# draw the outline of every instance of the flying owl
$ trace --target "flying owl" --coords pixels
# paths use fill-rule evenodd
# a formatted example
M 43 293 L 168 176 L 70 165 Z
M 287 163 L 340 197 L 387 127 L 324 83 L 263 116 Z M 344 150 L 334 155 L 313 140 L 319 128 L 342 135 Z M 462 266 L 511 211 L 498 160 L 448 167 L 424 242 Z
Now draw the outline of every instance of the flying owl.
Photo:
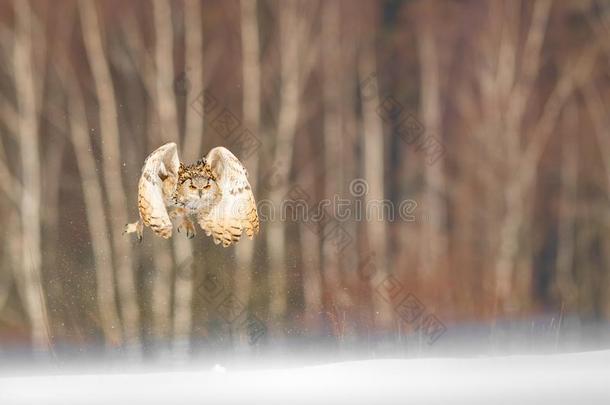
M 167 239 L 172 236 L 173 228 L 172 220 L 178 223 L 177 232 L 185 232 L 189 239 L 196 235 L 195 227 L 191 219 L 195 219 L 208 236 L 212 236 L 216 244 L 222 243 L 226 247 L 238 241 L 244 232 L 251 239 L 259 230 L 259 220 L 255 200 L 247 176 L 246 170 L 237 158 L 227 149 L 223 147 L 213 148 L 206 157 L 191 165 L 185 165 L 179 160 L 176 143 L 167 143 L 154 151 L 146 158 L 138 186 L 138 204 L 140 220 L 125 226 L 125 233 L 136 233 L 139 240 L 142 241 L 143 225 L 148 226 L 157 235 Z

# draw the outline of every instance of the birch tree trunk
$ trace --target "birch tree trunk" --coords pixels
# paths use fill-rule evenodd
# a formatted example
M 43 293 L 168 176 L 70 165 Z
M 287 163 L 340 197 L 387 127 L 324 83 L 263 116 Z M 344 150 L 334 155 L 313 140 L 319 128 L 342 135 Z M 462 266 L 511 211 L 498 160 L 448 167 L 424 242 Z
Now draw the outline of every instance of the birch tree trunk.
M 150 55 L 138 29 L 137 20 L 128 14 L 121 22 L 125 33 L 125 38 L 129 51 L 135 55 L 135 64 L 139 75 L 142 79 L 145 91 L 150 101 L 147 105 L 147 132 L 148 138 L 147 149 L 148 153 L 165 141 L 164 135 L 164 128 L 159 128 L 158 84 L 155 60 L 163 56 Z M 170 242 L 153 237 L 152 261 L 153 265 L 151 295 L 151 333 L 153 338 L 162 343 L 168 343 L 171 333 L 172 326 L 171 319 L 171 289 L 173 263 L 170 248 Z
M 124 226 L 127 222 L 127 207 L 121 169 L 121 150 L 116 99 L 108 61 L 103 47 L 101 29 L 94 3 L 84 0 L 80 0 L 79 5 L 86 53 L 92 70 L 99 105 L 101 141 L 103 161 L 103 175 L 105 188 L 108 196 L 112 242 L 123 327 L 126 343 L 137 347 L 140 343 L 140 315 L 137 301 L 132 256 L 129 244 L 129 239 L 123 236 L 122 232 Z
M 174 350 L 175 351 L 182 347 L 190 347 L 189 339 L 192 327 L 193 272 L 193 255 L 191 242 L 180 235 L 174 242 L 174 247 L 177 266 L 174 290 L 174 344 L 187 340 Z M 186 60 L 191 88 L 198 92 L 203 89 L 203 78 L 201 5 L 199 2 L 186 0 L 184 4 L 185 10 Z M 204 114 L 199 115 L 187 102 L 185 133 L 182 151 L 182 157 L 186 162 L 191 162 L 200 158 L 204 126 Z
M 240 0 L 241 18 L 241 34 L 242 52 L 243 104 L 244 126 L 256 136 L 260 136 L 260 83 L 261 77 L 259 31 L 256 0 Z M 235 279 L 235 292 L 238 302 L 242 303 L 247 306 L 250 298 L 255 241 L 243 237 L 235 248 L 237 265 Z M 253 191 L 258 189 L 256 185 L 258 179 L 259 153 L 254 153 L 248 160 L 249 181 Z
M 21 255 L 26 309 L 31 325 L 32 344 L 35 349 L 43 352 L 49 350 L 49 324 L 45 298 L 42 283 L 41 252 L 40 205 L 41 198 L 40 167 L 41 157 L 39 147 L 37 106 L 35 90 L 34 69 L 32 63 L 32 12 L 28 1 L 16 1 L 14 5 L 16 18 L 16 33 L 13 57 L 16 95 L 18 110 L 19 145 L 21 161 L 22 178 L 21 201 L 21 226 L 22 230 Z
M 168 0 L 153 0 L 153 6 L 155 41 L 155 70 L 156 68 L 154 103 L 160 122 L 160 143 L 171 142 L 179 143 L 179 130 L 177 120 L 176 100 L 173 91 L 174 70 L 173 63 L 173 33 L 170 6 Z M 172 310 L 172 257 L 168 242 L 156 240 L 154 257 L 156 270 L 153 288 L 152 304 L 153 308 L 153 327 L 156 337 L 161 339 L 165 337 L 169 338 L 173 335 L 171 314 Z M 190 250 L 189 242 L 174 235 L 170 244 L 178 247 L 176 262 L 183 263 L 188 257 Z
M 280 29 L 281 87 L 276 144 L 273 159 L 274 165 L 288 168 L 287 176 L 292 165 L 294 137 L 299 113 L 299 96 L 300 92 L 299 69 L 299 20 L 297 13 L 297 1 L 289 0 L 280 4 L 279 31 Z M 273 322 L 282 322 L 285 314 L 287 301 L 285 227 L 283 222 L 276 220 L 269 222 L 266 233 L 269 256 L 269 285 L 271 293 L 269 310 Z M 287 181 L 282 181 L 281 185 L 270 191 L 270 198 L 274 207 L 281 207 L 282 198 L 287 194 Z
M 21 301 L 26 305 L 27 297 L 26 275 L 22 261 L 22 254 L 21 205 L 23 192 L 21 184 L 11 172 L 8 166 L 8 158 L 2 142 L 0 142 L 0 187 L 7 203 L 3 214 L 9 219 L 6 224 L 3 254 L 4 261 L 7 274 L 3 276 L 6 283 L 1 294 L 3 297 L 3 304 L 7 303 L 10 291 L 10 280 L 14 279 L 18 295 Z M 16 140 L 19 133 L 19 120 L 17 110 L 5 100 L 0 108 L 2 115 L 2 121 L 7 125 L 11 135 Z
M 606 176 L 607 190 L 607 194 L 610 195 L 610 136 L 608 135 L 610 130 L 610 121 L 608 111 L 605 107 L 604 102 L 599 90 L 593 82 L 584 86 L 583 87 L 586 107 L 593 124 L 595 134 L 602 156 Z M 604 252 L 606 264 L 610 263 L 610 240 L 607 236 L 603 242 L 605 247 Z M 602 308 L 607 317 L 610 312 L 610 294 L 605 294 Z M 606 286 L 610 284 L 610 271 L 606 270 L 603 279 Z M 607 51 L 605 55 L 610 55 Z
M 12 264 L 13 258 L 11 257 L 10 246 L 11 242 L 10 238 L 5 238 L 1 240 L 4 242 L 4 247 L 2 251 L 3 255 L 3 259 L 0 263 L 3 270 L 0 271 L 0 315 L 8 301 L 9 295 L 13 286 L 14 277 L 8 269 L 12 268 Z M 19 226 L 16 220 L 12 218 L 7 225 Z
M 535 3 L 532 19 L 525 41 L 523 61 L 521 65 L 520 76 L 513 79 L 508 75 L 500 76 L 505 78 L 504 88 L 508 96 L 508 106 L 506 110 L 505 119 L 508 161 L 508 171 L 513 173 L 526 164 L 531 166 L 532 162 L 524 162 L 520 147 L 523 116 L 539 70 L 542 44 L 544 37 L 551 4 L 551 0 L 540 0 Z M 509 297 L 513 289 L 513 273 L 519 247 L 519 235 L 526 213 L 524 202 L 526 187 L 524 179 L 513 177 L 506 188 L 504 193 L 506 211 L 500 230 L 500 244 L 495 266 L 496 288 L 496 298 L 501 310 L 513 310 L 518 297 L 514 297 L 513 303 L 509 302 Z M 512 55 L 511 60 L 516 59 L 516 46 L 512 45 Z
M 299 224 L 299 230 L 302 260 L 302 277 L 304 300 L 304 318 L 305 328 L 312 331 L 319 331 L 324 310 L 323 301 L 323 289 L 321 253 L 319 236 L 313 232 L 311 228 L 303 224 Z M 306 174 L 301 173 L 301 177 L 304 181 L 302 187 L 307 190 L 315 190 L 316 186 L 315 182 L 316 178 L 314 174 L 317 168 L 313 167 L 309 167 Z
M 156 88 L 156 104 L 162 130 L 161 136 L 164 142 L 172 141 L 180 143 L 176 98 L 173 89 L 173 84 L 175 77 L 173 62 L 173 33 L 170 3 L 166 0 L 154 0 L 153 7 L 155 34 Z M 174 250 L 174 260 L 176 272 L 174 287 L 174 304 L 173 335 L 174 349 L 178 351 L 188 348 L 189 344 L 184 342 L 190 337 L 191 321 L 192 283 L 192 243 L 182 235 L 175 235 L 172 239 Z M 196 66 L 202 63 L 195 59 L 201 53 L 201 25 L 199 21 L 198 7 L 191 5 L 191 9 L 186 11 L 187 19 L 187 52 Z M 156 289 L 171 288 L 171 283 L 166 282 L 171 279 L 171 268 L 164 266 L 158 270 L 169 272 L 158 279 Z M 197 142 L 197 128 L 190 127 L 190 142 Z M 186 148 L 198 146 L 184 144 L 180 154 L 193 154 L 196 152 Z M 201 69 L 194 66 L 195 71 L 193 77 L 197 76 L 201 79 Z M 171 303 L 171 290 L 163 294 Z M 186 114 L 192 114 L 192 109 L 188 109 Z M 194 36 L 200 37 L 194 40 Z
M 428 215 L 428 219 L 423 224 L 423 238 L 424 242 L 420 251 L 420 269 L 424 280 L 439 277 L 438 271 L 443 263 L 447 263 L 448 245 L 446 223 L 447 211 L 444 201 L 445 184 L 443 159 L 439 159 L 434 162 L 425 161 L 425 188 L 423 202 L 423 208 Z M 431 10 L 427 10 L 429 15 L 418 24 L 418 45 L 421 82 L 421 115 L 426 135 L 442 139 L 442 117 L 439 56 L 434 28 L 436 24 Z M 422 160 L 426 160 L 423 156 Z
M 337 163 L 342 161 L 343 152 L 342 147 L 342 127 L 340 77 L 340 54 L 338 50 L 340 43 L 340 3 L 332 1 L 323 4 L 322 11 L 322 41 L 321 45 L 322 53 L 323 83 L 322 89 L 324 145 L 323 149 L 325 174 L 324 197 L 331 198 L 338 193 L 344 180 L 341 165 Z M 308 312 L 313 311 L 318 307 L 327 312 L 331 311 L 337 300 L 336 293 L 340 291 L 341 287 L 339 256 L 336 248 L 329 241 L 323 242 L 321 249 L 321 263 L 324 285 L 324 302 L 316 303 L 317 297 L 306 293 Z M 304 279 L 310 282 L 316 281 L 315 270 L 310 265 L 304 268 Z M 312 235 L 303 236 L 303 244 L 308 245 L 313 245 L 315 241 Z
M 203 49 L 203 30 L 201 18 L 201 14 L 202 8 L 201 3 L 196 1 L 184 0 L 185 30 L 185 56 L 190 84 L 190 89 L 198 93 L 204 89 L 203 73 L 203 67 L 205 64 L 205 59 L 202 55 Z M 202 154 L 202 142 L 204 135 L 204 127 L 205 115 L 198 113 L 195 109 L 190 107 L 187 101 L 184 143 L 182 154 L 183 159 L 190 162 L 201 158 Z
M 120 321 L 116 305 L 114 274 L 112 264 L 112 253 L 106 221 L 101 184 L 98 177 L 97 170 L 84 107 L 85 103 L 77 83 L 69 82 L 66 77 L 63 82 L 68 94 L 69 108 L 70 133 L 75 153 L 77 166 L 80 173 L 81 185 L 83 193 L 96 273 L 97 302 L 100 315 L 101 325 L 107 343 L 114 346 L 120 344 L 123 340 Z
M 362 97 L 362 140 L 364 155 L 364 177 L 369 188 L 364 196 L 364 207 L 373 206 L 374 201 L 381 201 L 385 198 L 384 175 L 385 161 L 383 129 L 381 120 L 375 108 L 380 105 L 378 90 L 377 76 L 372 76 L 370 86 L 376 90 L 367 100 Z M 366 232 L 371 250 L 375 255 L 375 263 L 378 270 L 375 277 L 370 278 L 371 291 L 375 291 L 379 283 L 386 279 L 389 274 L 387 255 L 387 231 L 385 221 L 373 218 L 365 222 Z M 383 329 L 387 329 L 391 327 L 393 316 L 390 304 L 378 294 L 372 294 L 374 323 Z M 375 53 L 372 44 L 372 38 L 365 38 L 366 43 L 363 47 L 358 66 L 359 75 L 361 80 L 377 70 Z
M 569 311 L 574 309 L 577 302 L 577 287 L 572 273 L 576 241 L 574 236 L 576 231 L 575 205 L 577 200 L 579 153 L 578 140 L 575 135 L 578 131 L 580 122 L 577 108 L 574 103 L 570 103 L 563 120 L 565 129 L 562 147 L 562 158 L 563 162 L 560 173 L 561 186 L 559 199 L 557 256 L 556 261 L 556 281 L 560 299 Z

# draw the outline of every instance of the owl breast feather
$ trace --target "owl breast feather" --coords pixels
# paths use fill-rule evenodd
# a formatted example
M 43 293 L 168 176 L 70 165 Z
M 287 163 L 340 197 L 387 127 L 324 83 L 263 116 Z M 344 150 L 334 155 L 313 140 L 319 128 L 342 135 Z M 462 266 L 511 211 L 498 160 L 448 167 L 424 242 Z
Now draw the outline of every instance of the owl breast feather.
M 189 211 L 190 214 L 195 214 L 201 212 L 201 211 L 206 212 L 210 210 L 214 204 L 215 200 L 213 196 L 209 195 L 205 195 L 201 198 L 191 199 L 186 199 L 176 196 L 168 207 L 169 208 L 173 206 L 176 207 L 184 208 Z

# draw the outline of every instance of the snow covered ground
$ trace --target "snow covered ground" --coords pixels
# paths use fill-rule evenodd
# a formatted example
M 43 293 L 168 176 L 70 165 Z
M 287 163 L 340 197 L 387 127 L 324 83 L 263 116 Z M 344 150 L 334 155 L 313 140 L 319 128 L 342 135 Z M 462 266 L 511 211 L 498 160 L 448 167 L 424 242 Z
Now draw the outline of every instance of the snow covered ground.
M 101 374 L 7 377 L 0 378 L 0 405 L 25 404 L 66 405 L 77 404 L 198 404 L 250 403 L 255 404 L 394 404 L 610 404 L 610 351 L 571 354 L 482 358 L 371 360 L 278 369 L 226 369 L 221 366 L 199 371 L 134 373 L 128 374 Z

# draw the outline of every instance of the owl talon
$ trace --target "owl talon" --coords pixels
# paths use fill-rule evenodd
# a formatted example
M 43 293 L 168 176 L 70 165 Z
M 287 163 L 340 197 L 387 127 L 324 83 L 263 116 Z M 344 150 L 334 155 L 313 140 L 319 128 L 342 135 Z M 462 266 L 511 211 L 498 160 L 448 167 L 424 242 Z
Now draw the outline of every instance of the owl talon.
M 184 223 L 184 227 L 186 228 L 186 235 L 188 239 L 192 239 L 195 237 L 196 233 L 194 224 L 190 221 L 185 220 L 183 223 Z
M 180 223 L 176 228 L 179 233 L 185 232 L 188 239 L 192 239 L 195 237 L 196 233 L 194 223 L 187 219 L 183 219 Z
M 123 235 L 132 233 L 136 233 L 137 238 L 138 242 L 142 242 L 143 236 L 143 226 L 142 221 L 137 221 L 135 222 L 126 224 L 123 231 Z

